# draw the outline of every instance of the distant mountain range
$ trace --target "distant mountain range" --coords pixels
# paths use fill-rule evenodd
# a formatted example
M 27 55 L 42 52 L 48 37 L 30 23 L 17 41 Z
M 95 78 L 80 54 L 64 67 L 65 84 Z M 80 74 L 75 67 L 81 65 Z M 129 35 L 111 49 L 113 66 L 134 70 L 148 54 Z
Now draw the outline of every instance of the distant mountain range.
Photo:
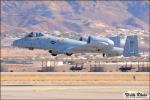
M 77 0 L 55 1 L 44 1 L 40 0 L 42 1 L 2 1 L 1 4 L 1 32 L 4 33 L 8 33 L 10 34 L 23 32 L 38 31 L 43 31 L 52 32 L 56 31 L 65 32 L 89 33 L 100 33 L 102 29 L 113 28 L 127 28 L 134 29 L 138 28 L 140 29 L 149 30 L 149 10 L 150 4 L 148 0 L 147 1 L 141 0 L 123 1 L 98 1 L 94 0 L 84 1 Z

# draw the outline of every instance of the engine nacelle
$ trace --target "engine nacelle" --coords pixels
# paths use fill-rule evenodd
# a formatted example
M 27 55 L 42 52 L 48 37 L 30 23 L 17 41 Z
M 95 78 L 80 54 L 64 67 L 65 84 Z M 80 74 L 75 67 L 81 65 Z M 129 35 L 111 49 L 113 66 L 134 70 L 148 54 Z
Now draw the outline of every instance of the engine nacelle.
M 102 46 L 100 47 L 105 47 L 109 49 L 114 47 L 114 42 L 111 40 L 107 38 L 100 37 L 100 38 L 89 36 L 87 40 L 88 45 L 89 44 L 94 44 Z

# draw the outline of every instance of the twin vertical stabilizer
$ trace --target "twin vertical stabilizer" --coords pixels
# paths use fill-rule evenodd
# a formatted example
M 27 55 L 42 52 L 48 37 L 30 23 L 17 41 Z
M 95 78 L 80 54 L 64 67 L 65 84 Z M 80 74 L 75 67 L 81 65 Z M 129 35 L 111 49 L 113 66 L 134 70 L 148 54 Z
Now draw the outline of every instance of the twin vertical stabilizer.
M 137 35 L 129 35 L 131 36 L 127 36 L 127 37 L 124 48 L 123 55 L 123 56 L 127 57 L 132 56 L 139 56 L 139 50 L 138 43 L 138 39 Z

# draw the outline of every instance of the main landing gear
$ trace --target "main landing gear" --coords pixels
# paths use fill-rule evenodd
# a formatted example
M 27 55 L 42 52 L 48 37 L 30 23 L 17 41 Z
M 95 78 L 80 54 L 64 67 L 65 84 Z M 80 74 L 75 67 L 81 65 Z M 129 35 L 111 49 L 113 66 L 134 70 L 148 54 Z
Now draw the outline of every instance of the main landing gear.
M 73 54 L 71 53 L 66 53 L 67 56 L 71 56 Z
M 57 56 L 57 54 L 55 52 L 54 54 L 52 50 L 50 50 L 47 52 L 51 53 L 52 56 Z

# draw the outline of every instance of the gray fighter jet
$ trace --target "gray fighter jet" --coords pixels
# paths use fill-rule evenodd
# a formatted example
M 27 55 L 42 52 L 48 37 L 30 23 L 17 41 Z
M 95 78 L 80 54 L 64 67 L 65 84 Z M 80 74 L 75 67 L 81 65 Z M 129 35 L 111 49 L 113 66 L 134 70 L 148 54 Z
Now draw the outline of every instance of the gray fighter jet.
M 12 45 L 17 47 L 26 48 L 31 49 L 29 50 L 38 49 L 42 49 L 47 50 L 54 56 L 56 56 L 58 54 L 65 54 L 69 56 L 73 55 L 71 54 L 82 53 L 102 53 L 104 58 L 104 56 L 110 57 L 115 56 L 120 56 L 122 55 L 127 57 L 128 56 L 137 56 L 138 54 L 138 44 L 137 37 L 136 35 L 130 36 L 128 36 L 126 40 L 125 46 L 124 48 L 116 47 L 115 47 L 114 43 L 111 39 L 107 38 L 99 38 L 91 36 L 83 38 L 82 36 L 80 39 L 81 40 L 77 40 L 66 38 L 62 38 L 51 36 L 50 36 L 46 34 L 35 32 L 31 32 L 26 36 L 20 39 L 14 41 Z

